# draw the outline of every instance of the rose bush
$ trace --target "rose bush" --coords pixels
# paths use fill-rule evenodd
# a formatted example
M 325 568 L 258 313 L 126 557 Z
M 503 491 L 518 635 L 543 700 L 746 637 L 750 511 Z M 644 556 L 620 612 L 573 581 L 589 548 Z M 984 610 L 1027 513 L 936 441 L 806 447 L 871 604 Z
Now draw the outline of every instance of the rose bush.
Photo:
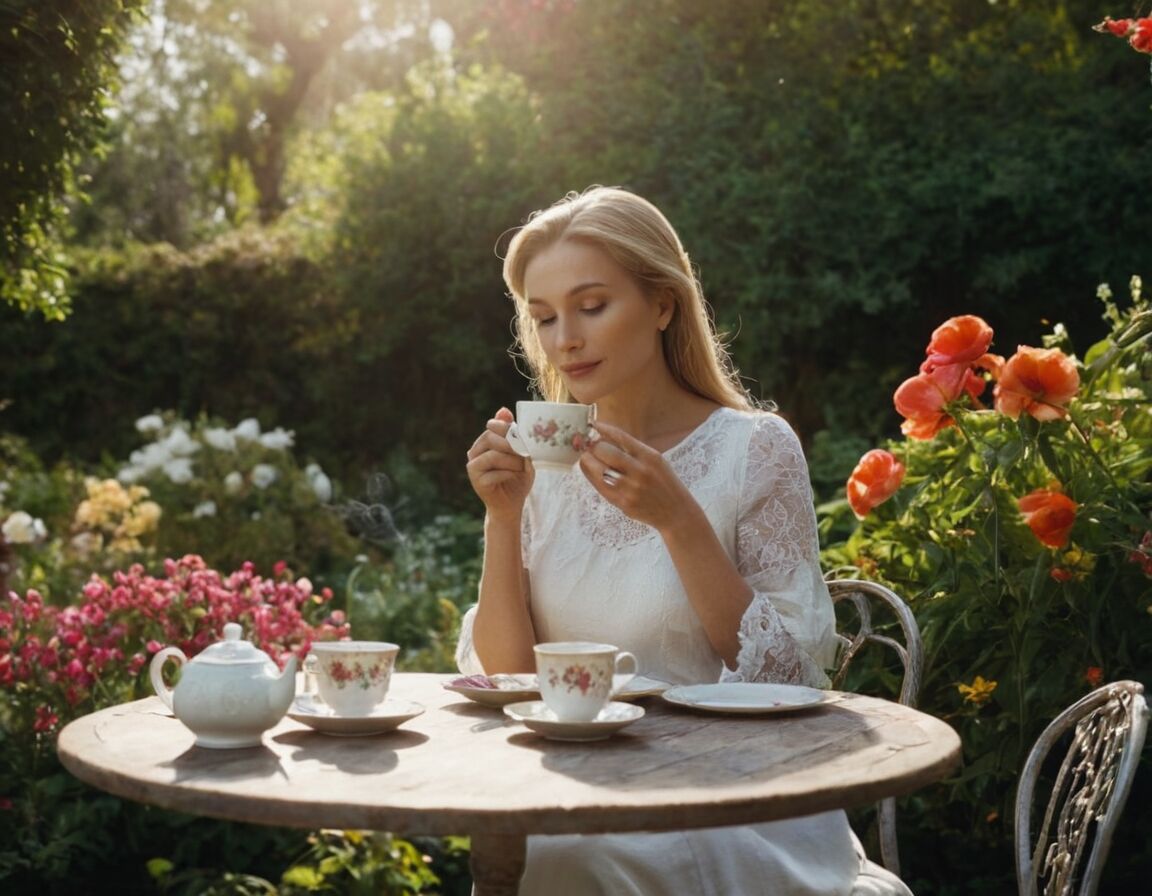
M 966 316 L 947 321 L 933 335 L 920 370 L 900 386 L 893 397 L 906 438 L 868 452 L 847 482 L 847 499 L 821 507 L 823 531 L 839 531 L 850 511 L 860 519 L 849 536 L 823 549 L 827 567 L 887 584 L 909 601 L 921 627 L 927 656 L 920 705 L 955 725 L 964 743 L 964 768 L 946 786 L 910 799 L 900 827 L 910 884 L 916 892 L 955 893 L 947 868 L 1000 868 L 1006 873 L 983 882 L 988 893 L 1011 890 L 1011 800 L 1026 753 L 1047 722 L 1100 681 L 1129 678 L 1152 683 L 1152 310 L 1139 278 L 1132 278 L 1131 302 L 1120 308 L 1104 285 L 1099 291 L 1111 334 L 1078 356 L 1070 334 L 1058 325 L 1040 347 L 1022 346 L 1006 360 L 989 352 L 994 333 L 984 321 Z M 1114 847 L 1108 872 L 1121 877 L 1150 856 L 1142 839 L 1131 848 Z M 1152 821 L 1150 801 L 1138 792 L 1129 802 L 1121 831 L 1146 829 Z M 946 841 L 953 863 L 919 862 Z M 1136 787 L 1151 790 L 1152 771 L 1143 768 Z M 968 879 L 958 892 L 976 892 L 978 883 Z

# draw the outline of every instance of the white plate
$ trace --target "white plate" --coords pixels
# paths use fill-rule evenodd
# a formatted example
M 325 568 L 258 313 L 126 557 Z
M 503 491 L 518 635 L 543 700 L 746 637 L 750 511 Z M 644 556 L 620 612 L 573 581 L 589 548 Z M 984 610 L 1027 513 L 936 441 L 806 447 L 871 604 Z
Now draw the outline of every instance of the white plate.
M 369 714 L 354 716 L 338 716 L 327 705 L 313 700 L 310 696 L 298 696 L 288 711 L 287 716 L 325 734 L 340 736 L 367 736 L 386 732 L 395 729 L 405 722 L 422 714 L 426 710 L 421 704 L 409 701 L 387 699 Z
M 663 692 L 662 698 L 671 704 L 700 710 L 725 713 L 758 714 L 787 712 L 812 707 L 825 702 L 828 694 L 818 689 L 795 685 L 733 682 L 672 687 Z
M 537 684 L 537 676 L 528 674 L 522 675 L 499 674 L 491 676 L 476 675 L 453 679 L 443 684 L 444 688 L 485 706 L 500 707 L 517 702 L 539 699 L 540 695 Z M 478 682 L 487 682 L 493 686 L 487 687 L 481 686 Z
M 642 707 L 615 701 L 609 702 L 595 719 L 585 722 L 561 722 L 542 701 L 530 701 L 504 706 L 504 713 L 512 719 L 522 722 L 525 726 L 547 738 L 555 740 L 584 742 L 605 739 L 643 716 L 645 712 Z
M 671 683 L 653 678 L 637 675 L 630 680 L 625 686 L 612 695 L 614 700 L 623 701 L 628 701 L 661 694 L 672 686 Z

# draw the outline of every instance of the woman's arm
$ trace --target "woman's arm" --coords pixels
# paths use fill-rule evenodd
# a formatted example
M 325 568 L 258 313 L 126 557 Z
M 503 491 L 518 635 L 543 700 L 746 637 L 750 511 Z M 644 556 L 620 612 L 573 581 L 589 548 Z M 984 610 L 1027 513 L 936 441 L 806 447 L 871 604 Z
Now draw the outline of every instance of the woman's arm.
M 736 543 L 737 568 L 753 590 L 753 597 L 739 627 L 740 650 L 736 662 L 725 671 L 725 680 L 790 682 L 815 686 L 827 686 L 825 670 L 833 665 L 837 647 L 831 598 L 820 570 L 818 537 L 808 469 L 798 439 L 785 421 L 773 414 L 758 415 L 748 445 L 745 477 L 740 492 Z
M 529 587 L 521 553 L 521 523 L 525 501 L 533 483 L 534 473 L 530 464 L 511 449 L 505 437 L 514 415 L 506 408 L 501 408 L 468 452 L 467 470 L 471 484 L 486 507 L 483 569 L 476 612 L 468 622 L 472 623 L 471 640 L 486 673 L 532 671 L 535 665 L 533 649 L 535 638 L 529 607 Z
M 489 515 L 485 521 L 483 566 L 479 589 L 479 601 L 472 625 L 472 642 L 485 672 L 489 674 L 531 672 L 535 670 L 534 646 L 536 639 L 530 613 L 527 573 L 522 564 L 520 522 L 494 521 Z

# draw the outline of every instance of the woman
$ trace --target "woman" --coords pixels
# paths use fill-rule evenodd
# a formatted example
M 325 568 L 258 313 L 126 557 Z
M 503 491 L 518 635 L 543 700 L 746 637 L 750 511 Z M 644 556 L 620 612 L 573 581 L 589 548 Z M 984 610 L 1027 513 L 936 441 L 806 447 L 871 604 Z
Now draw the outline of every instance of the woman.
M 502 407 L 468 451 L 467 475 L 486 508 L 484 563 L 478 605 L 465 616 L 457 659 L 464 673 L 533 672 L 535 643 L 556 640 L 604 640 L 636 654 L 642 674 L 678 683 L 730 680 L 789 682 L 823 687 L 835 648 L 831 599 L 821 577 L 813 506 L 805 461 L 796 437 L 779 416 L 753 408 L 713 330 L 687 256 L 669 222 L 651 203 L 622 189 L 595 187 L 535 214 L 511 241 L 503 273 L 516 305 L 518 338 L 543 398 L 597 406 L 596 436 L 569 472 L 537 471 L 504 438 L 513 415 Z M 886 875 L 863 861 L 842 811 L 755 826 L 655 834 L 531 837 L 522 894 L 831 894 L 908 892 L 894 878 L 888 888 L 866 890 Z

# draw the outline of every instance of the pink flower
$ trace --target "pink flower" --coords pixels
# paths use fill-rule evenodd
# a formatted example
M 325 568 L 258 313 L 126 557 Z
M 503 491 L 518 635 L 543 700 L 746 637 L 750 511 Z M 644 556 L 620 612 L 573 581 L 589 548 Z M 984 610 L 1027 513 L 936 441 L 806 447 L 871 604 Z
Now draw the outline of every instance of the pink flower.
M 33 730 L 38 733 L 46 733 L 51 731 L 55 728 L 59 721 L 58 715 L 49 707 L 45 705 L 41 705 L 36 708 Z

